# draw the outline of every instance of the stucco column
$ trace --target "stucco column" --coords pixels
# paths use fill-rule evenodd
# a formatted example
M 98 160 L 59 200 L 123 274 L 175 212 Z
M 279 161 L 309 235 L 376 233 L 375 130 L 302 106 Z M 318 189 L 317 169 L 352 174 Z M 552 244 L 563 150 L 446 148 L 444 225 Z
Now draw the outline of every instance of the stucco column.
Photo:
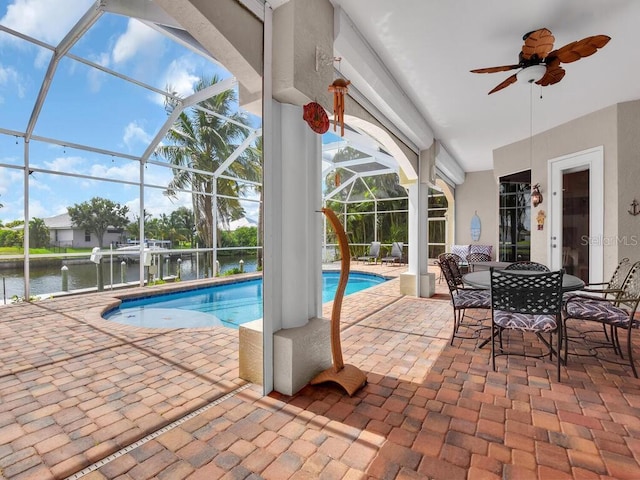
M 288 395 L 294 394 L 314 376 L 331 365 L 331 355 L 329 339 L 329 321 L 321 318 L 322 300 L 321 296 L 322 278 L 321 246 L 323 217 L 319 211 L 322 205 L 321 188 L 321 137 L 312 132 L 302 118 L 302 107 L 282 103 L 271 101 L 273 136 L 271 162 L 265 162 L 264 200 L 265 204 L 264 304 L 265 312 L 273 322 L 273 381 L 275 390 Z
M 435 292 L 435 274 L 428 271 L 428 195 L 430 179 L 430 173 L 435 162 L 435 154 L 434 145 L 430 149 L 421 151 L 419 159 L 419 172 L 418 179 L 412 182 L 403 184 L 408 193 L 409 210 L 408 217 L 409 257 L 408 271 L 400 276 L 400 288 L 402 294 L 424 297 L 432 297 Z

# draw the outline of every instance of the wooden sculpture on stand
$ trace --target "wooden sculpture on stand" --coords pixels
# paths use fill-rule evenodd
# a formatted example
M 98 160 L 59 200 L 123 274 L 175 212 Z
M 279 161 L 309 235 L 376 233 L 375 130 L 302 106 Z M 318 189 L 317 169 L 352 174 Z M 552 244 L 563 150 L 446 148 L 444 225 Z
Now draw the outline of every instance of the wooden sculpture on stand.
M 330 381 L 338 384 L 343 387 L 350 396 L 366 384 L 368 378 L 360 369 L 352 365 L 344 364 L 342 354 L 340 336 L 340 319 L 342 302 L 349 274 L 350 264 L 350 257 L 348 241 L 343 228 L 334 212 L 324 207 L 322 211 L 330 222 L 337 235 L 341 256 L 341 268 L 338 286 L 334 298 L 331 317 L 331 333 L 332 367 L 322 372 L 312 379 L 310 383 L 313 385 Z

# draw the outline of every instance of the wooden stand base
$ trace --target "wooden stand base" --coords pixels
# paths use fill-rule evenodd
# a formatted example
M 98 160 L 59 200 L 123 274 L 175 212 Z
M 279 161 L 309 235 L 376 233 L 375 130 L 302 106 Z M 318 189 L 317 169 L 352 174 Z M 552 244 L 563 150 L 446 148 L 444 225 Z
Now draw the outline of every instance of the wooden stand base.
M 345 389 L 349 396 L 353 396 L 353 394 L 367 383 L 367 377 L 360 369 L 352 365 L 345 364 L 343 368 L 336 372 L 335 367 L 330 367 L 313 378 L 309 383 L 313 385 L 330 381 L 338 384 Z

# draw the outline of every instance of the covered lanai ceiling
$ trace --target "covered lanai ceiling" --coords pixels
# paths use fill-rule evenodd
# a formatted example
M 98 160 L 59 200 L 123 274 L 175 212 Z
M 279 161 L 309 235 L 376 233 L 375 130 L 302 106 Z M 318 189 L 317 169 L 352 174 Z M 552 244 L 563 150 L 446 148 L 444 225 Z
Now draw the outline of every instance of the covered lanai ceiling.
M 351 51 L 344 32 L 337 29 L 336 53 L 346 55 L 341 63 L 342 71 L 352 82 L 353 86 L 370 100 L 380 112 L 399 125 L 405 122 L 415 124 L 409 138 L 420 149 L 428 147 L 430 136 L 415 117 L 418 113 L 432 130 L 432 134 L 466 172 L 492 169 L 492 151 L 499 147 L 527 138 L 532 130 L 534 134 L 611 105 L 640 98 L 640 64 L 636 50 L 640 3 L 636 0 L 542 0 L 533 2 L 458 0 L 404 0 L 397 2 L 382 0 L 331 0 L 345 15 L 343 25 L 352 24 L 370 50 L 359 53 L 366 58 L 378 58 L 388 71 L 373 79 Z M 611 37 L 611 41 L 595 55 L 564 65 L 567 74 L 559 83 L 543 88 L 517 83 L 491 95 L 489 91 L 514 72 L 474 74 L 471 69 L 517 63 L 524 33 L 544 27 L 553 32 L 556 48 L 588 36 L 603 34 Z M 385 95 L 390 89 L 379 79 L 387 76 L 395 83 L 400 95 Z M 416 111 L 405 108 L 410 103 Z

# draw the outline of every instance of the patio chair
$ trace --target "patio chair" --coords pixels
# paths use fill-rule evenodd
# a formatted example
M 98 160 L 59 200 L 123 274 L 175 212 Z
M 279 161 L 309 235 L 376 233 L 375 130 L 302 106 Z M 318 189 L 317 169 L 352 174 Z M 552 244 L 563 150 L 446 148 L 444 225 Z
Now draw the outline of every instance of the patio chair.
M 462 272 L 460 266 L 462 262 L 462 258 L 458 255 L 450 252 L 446 252 L 439 255 L 436 264 L 440 265 L 444 260 L 448 258 L 453 258 L 455 261 L 454 275 L 460 280 L 459 284 L 462 285 Z M 440 281 L 445 277 L 441 269 L 440 275 L 438 281 Z
M 633 263 L 621 287 L 620 292 L 616 293 L 614 297 L 604 298 L 586 294 L 585 295 L 577 294 L 570 297 L 565 302 L 563 311 L 564 319 L 564 327 L 566 331 L 569 321 L 597 322 L 605 326 L 611 326 L 611 341 L 614 351 L 623 358 L 618 335 L 618 330 L 623 329 L 627 331 L 627 352 L 628 362 L 636 379 L 638 376 L 633 357 L 633 350 L 631 340 L 631 332 L 640 327 L 640 320 L 635 317 L 640 301 L 640 261 Z M 566 363 L 568 355 L 568 346 L 565 345 L 564 357 Z
M 625 257 L 620 261 L 609 280 L 608 282 L 591 283 L 587 283 L 583 291 L 589 293 L 599 294 L 605 297 L 614 297 L 621 293 L 623 284 L 630 271 L 632 265 L 628 258 Z
M 613 273 L 608 282 L 599 282 L 586 284 L 584 289 L 577 291 L 567 292 L 563 295 L 565 303 L 571 296 L 578 295 L 592 295 L 605 298 L 616 298 L 622 291 L 622 286 L 628 275 L 632 264 L 626 256 L 619 263 Z M 607 325 L 603 324 L 602 326 L 606 341 L 610 342 L 609 334 L 607 331 Z M 619 345 L 613 344 L 611 345 L 620 356 L 622 353 L 619 349 Z M 612 337 L 614 327 L 610 326 L 611 333 Z M 565 338 L 569 339 L 565 331 Z
M 527 261 L 519 261 L 511 264 L 506 267 L 505 266 L 505 270 L 521 270 L 545 272 L 549 272 L 550 271 L 548 267 L 542 264 L 537 262 Z
M 402 263 L 403 257 L 403 252 L 404 242 L 393 242 L 392 245 L 391 251 L 389 255 L 382 258 L 381 261 L 382 264 L 386 263 L 390 263 L 394 264 L 397 263 Z
M 477 338 L 477 335 L 471 336 L 460 336 L 458 333 L 460 327 L 465 326 L 473 328 L 483 328 L 478 322 L 474 323 L 464 324 L 463 322 L 465 315 L 467 309 L 490 309 L 490 299 L 489 290 L 477 289 L 463 286 L 461 279 L 461 274 L 459 280 L 454 272 L 456 270 L 459 272 L 455 258 L 451 256 L 446 256 L 438 263 L 447 283 L 451 297 L 451 303 L 453 307 L 454 317 L 454 321 L 453 330 L 450 342 L 452 346 L 454 337 L 463 338 Z
M 553 359 L 554 350 L 552 344 L 552 335 L 556 332 L 557 340 L 557 346 L 555 350 L 557 357 L 557 378 L 560 382 L 560 370 L 562 338 L 563 332 L 561 315 L 562 309 L 562 279 L 565 271 L 543 272 L 526 275 L 517 272 L 490 268 L 491 282 L 492 333 L 491 338 L 492 367 L 495 372 L 496 355 L 517 355 L 541 358 L 547 354 L 539 355 L 528 354 L 524 349 L 520 352 L 503 349 L 503 331 L 508 330 L 519 330 L 524 334 L 528 332 L 534 333 L 548 349 L 549 359 Z M 499 340 L 499 351 L 496 351 L 496 336 Z M 548 341 L 542 336 L 549 333 Z
M 369 263 L 373 260 L 377 265 L 377 261 L 380 256 L 380 252 L 381 242 L 372 242 L 369 247 L 368 254 L 363 256 L 358 256 L 357 260 Z
M 468 268 L 472 271 L 474 270 L 473 262 L 484 262 L 491 261 L 491 256 L 487 254 L 478 252 L 474 252 L 476 253 L 471 253 L 465 257 L 468 264 Z

